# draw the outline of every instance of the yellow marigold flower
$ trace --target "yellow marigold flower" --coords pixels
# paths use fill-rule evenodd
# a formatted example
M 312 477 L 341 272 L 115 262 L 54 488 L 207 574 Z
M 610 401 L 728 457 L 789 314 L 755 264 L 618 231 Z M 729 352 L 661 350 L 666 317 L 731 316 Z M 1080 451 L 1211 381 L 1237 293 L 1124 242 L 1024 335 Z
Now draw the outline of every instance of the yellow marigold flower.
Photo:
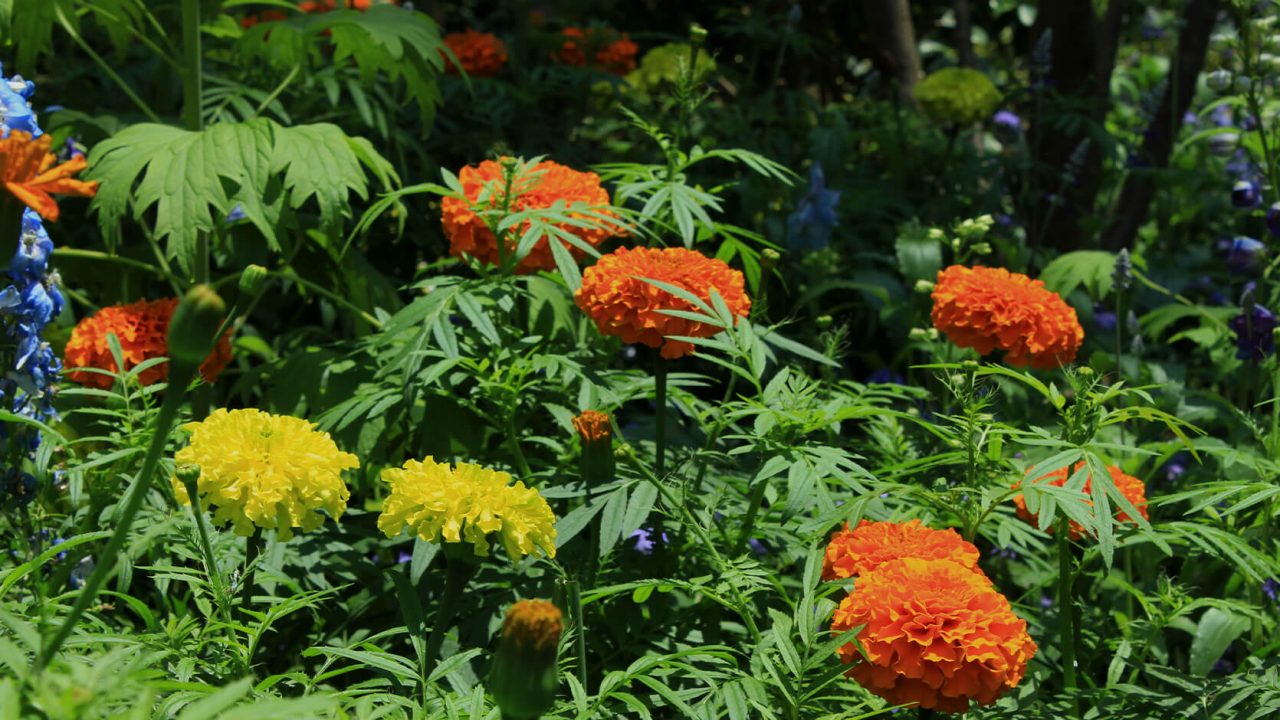
M 345 510 L 350 493 L 341 476 L 342 471 L 359 467 L 357 456 L 340 451 L 327 433 L 317 431 L 312 423 L 295 417 L 275 415 L 255 409 L 217 410 L 201 422 L 189 423 L 183 427 L 191 433 L 190 444 L 175 455 L 176 465 L 195 464 L 201 467 L 197 490 L 214 512 L 214 523 L 231 522 L 237 535 L 250 536 L 256 527 L 276 530 L 281 541 L 292 537 L 294 527 L 312 531 L 325 521 L 319 510 L 324 510 L 337 521 Z M 180 502 L 190 503 L 185 486 L 175 477 L 172 484 Z
M 489 555 L 490 534 L 496 534 L 512 560 L 539 551 L 553 558 L 555 554 L 555 518 L 548 504 L 538 491 L 517 480 L 513 486 L 511 474 L 468 463 L 458 463 L 453 468 L 428 456 L 423 461 L 409 460 L 401 467 L 383 470 L 380 477 L 392 487 L 378 521 L 378 528 L 391 538 L 406 527 L 426 542 L 472 543 L 476 556 Z
M 915 95 L 925 115 L 935 122 L 945 124 L 968 125 L 984 120 L 992 116 L 1001 101 L 1001 94 L 987 76 L 979 71 L 967 68 L 949 67 L 930 74 L 916 85 Z

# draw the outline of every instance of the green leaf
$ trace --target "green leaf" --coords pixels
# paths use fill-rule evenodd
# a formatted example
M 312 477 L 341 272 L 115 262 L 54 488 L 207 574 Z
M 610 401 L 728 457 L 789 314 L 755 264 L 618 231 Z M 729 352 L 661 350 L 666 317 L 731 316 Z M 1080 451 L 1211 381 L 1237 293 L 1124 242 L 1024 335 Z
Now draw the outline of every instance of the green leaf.
M 925 280 L 933 281 L 942 266 L 942 255 L 940 241 L 924 236 L 916 236 L 907 235 L 896 238 L 895 251 L 901 274 L 910 281 Z
M 1045 267 L 1040 277 L 1046 287 L 1064 297 L 1068 296 L 1077 288 L 1083 286 L 1093 300 L 1100 300 L 1111 292 L 1112 284 L 1112 275 L 1115 264 L 1115 254 L 1106 251 L 1084 250 L 1067 253 L 1058 257 Z
M 349 215 L 348 200 L 352 192 L 363 199 L 368 196 L 366 170 L 384 183 L 399 182 L 389 164 L 364 139 L 347 137 L 336 125 L 320 124 L 285 128 L 265 118 L 246 122 L 217 124 L 199 132 L 150 123 L 131 126 L 93 148 L 87 178 L 102 182 L 91 206 L 111 247 L 120 241 L 120 222 L 127 214 L 145 226 L 148 213 L 154 212 L 154 236 L 166 242 L 166 249 L 183 270 L 191 270 L 198 236 L 211 232 L 237 204 L 274 250 L 280 248 L 275 232 L 287 197 L 289 210 L 296 211 L 313 198 L 319 209 L 322 229 L 335 236 L 344 217 Z
M 1223 655 L 1230 643 L 1240 636 L 1249 625 L 1249 620 L 1215 607 L 1211 607 L 1204 612 L 1196 628 L 1190 651 L 1189 668 L 1192 674 L 1206 676 L 1216 661 Z

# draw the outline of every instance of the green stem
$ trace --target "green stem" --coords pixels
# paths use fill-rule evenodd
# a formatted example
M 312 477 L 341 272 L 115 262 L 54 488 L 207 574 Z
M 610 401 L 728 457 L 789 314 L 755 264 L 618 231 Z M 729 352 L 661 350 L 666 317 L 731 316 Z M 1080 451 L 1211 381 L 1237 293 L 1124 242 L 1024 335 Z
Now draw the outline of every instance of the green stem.
M 654 374 L 655 392 L 655 473 L 660 477 L 665 474 L 665 465 L 667 398 L 667 361 L 658 354 L 655 358 Z
M 657 489 L 664 503 L 680 512 L 684 522 L 694 533 L 711 555 L 717 569 L 723 573 L 728 566 L 715 547 L 713 542 L 702 525 L 695 519 L 690 511 L 672 495 L 669 490 L 653 472 L 633 455 L 629 459 L 634 467 Z M 737 610 L 757 646 L 762 641 L 762 637 L 746 599 L 738 588 L 731 583 L 731 591 L 738 606 Z
M 80 35 L 68 20 L 59 4 L 54 4 L 54 10 L 58 22 L 69 36 L 120 89 L 151 122 L 159 124 L 163 121 L 151 108 L 146 102 L 142 100 L 124 80 Z
M 766 480 L 761 479 L 756 481 L 749 498 L 747 511 L 741 531 L 732 549 L 731 556 L 736 556 L 741 554 L 753 530 L 759 510 L 762 504 L 767 484 Z
M 184 61 L 183 84 L 183 118 L 186 129 L 193 131 L 199 131 L 203 129 L 201 106 L 203 78 L 202 71 L 202 54 L 200 30 L 200 0 L 182 0 L 181 13 Z
M 188 386 L 197 369 L 190 363 L 173 361 L 165 399 L 160 409 L 148 449 L 141 468 L 119 512 L 116 531 L 98 557 L 98 563 L 64 621 L 52 638 L 42 648 L 35 661 L 35 673 L 41 672 L 65 642 L 82 615 L 95 600 L 107 578 L 115 569 L 117 559 L 123 548 L 132 525 L 146 495 L 151 488 L 154 474 L 176 420 Z
M 98 261 L 115 263 L 149 272 L 159 277 L 166 277 L 166 272 L 162 268 L 148 263 L 100 251 L 75 248 L 57 247 L 54 251 L 55 257 L 68 257 L 90 259 Z
M 230 625 L 230 618 L 227 612 L 220 571 L 217 566 L 209 534 L 205 524 L 197 482 L 193 479 L 183 481 L 188 495 L 193 519 L 196 526 L 204 561 L 219 611 L 225 621 Z
M 522 480 L 529 482 L 532 475 L 531 469 L 521 446 L 515 420 L 514 411 L 507 413 L 506 428 L 507 440 Z
M 1072 710 L 1072 718 L 1080 718 L 1079 701 L 1075 694 L 1077 687 L 1074 616 L 1072 598 L 1072 587 L 1073 581 L 1070 549 L 1069 520 L 1064 517 L 1058 522 L 1057 537 L 1059 560 L 1059 601 L 1060 651 L 1062 659 L 1064 683 L 1064 691 L 1068 695 Z
M 263 541 L 261 528 L 255 528 L 254 533 L 246 539 L 246 564 L 242 579 L 240 606 L 243 611 L 251 607 L 253 586 L 255 582 L 256 566 L 256 561 L 261 553 Z
M 568 587 L 568 603 L 575 629 L 575 648 L 578 660 L 577 665 L 577 674 L 580 683 L 587 694 L 592 694 L 587 684 L 587 662 L 585 632 L 584 611 L 581 598 L 581 588 L 578 580 L 570 580 L 566 583 Z
M 452 625 L 460 599 L 467 585 L 479 566 L 472 562 L 448 558 L 445 583 L 439 607 L 434 618 L 432 630 L 424 654 L 424 665 L 422 669 L 422 681 L 425 694 L 428 677 L 436 664 L 447 629 Z
M 301 70 L 301 63 L 295 65 L 292 69 L 281 82 L 259 105 L 253 114 L 249 119 L 254 119 L 261 115 L 267 108 L 287 87 L 298 75 Z

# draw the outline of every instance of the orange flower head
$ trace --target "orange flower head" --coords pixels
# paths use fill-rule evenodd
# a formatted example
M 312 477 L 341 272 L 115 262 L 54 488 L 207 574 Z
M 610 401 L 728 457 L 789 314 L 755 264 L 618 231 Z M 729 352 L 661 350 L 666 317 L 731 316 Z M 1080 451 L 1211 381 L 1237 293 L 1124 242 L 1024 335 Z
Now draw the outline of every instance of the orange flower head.
M 33 139 L 32 134 L 14 129 L 0 141 L 0 181 L 12 195 L 40 214 L 45 220 L 56 221 L 59 216 L 59 208 L 51 193 L 87 197 L 94 197 L 99 183 L 78 180 L 73 177 L 87 166 L 84 156 L 80 153 L 60 165 L 55 165 L 57 158 L 51 151 L 52 136 L 45 134 Z
M 1108 467 L 1113 482 L 1122 495 L 1130 501 L 1144 519 L 1149 519 L 1145 489 L 1145 484 L 1142 480 L 1124 473 L 1117 465 Z M 1071 476 L 1065 467 L 1043 476 L 1032 482 L 1037 483 L 1046 482 L 1052 486 L 1063 487 Z M 1038 524 L 1038 514 L 1030 513 L 1023 495 L 1019 494 L 1013 497 L 1019 516 L 1033 524 Z M 1069 538 L 1074 541 L 1082 539 L 1086 533 L 1084 527 L 1075 521 L 1069 521 Z M 1117 523 L 1135 522 L 1130 515 L 1117 506 L 1115 510 Z M 1085 482 L 1082 491 L 1087 497 L 1091 491 L 1091 476 Z M 1086 462 L 1082 461 L 1076 464 L 1071 474 L 1083 468 Z M 1022 483 L 1016 483 L 1013 487 L 1018 488 Z M 1091 500 L 1087 500 L 1088 504 L 1092 505 Z
M 1009 365 L 1049 369 L 1072 362 L 1085 336 L 1075 311 L 1056 293 L 1046 290 L 1043 282 L 1000 268 L 953 266 L 940 271 L 932 294 L 933 302 L 932 318 L 934 326 L 958 346 L 975 349 L 982 356 L 1001 348 Z
M 585 30 L 578 27 L 569 27 L 562 30 L 562 45 L 556 58 L 560 63 L 581 67 L 588 66 L 588 55 L 592 58 L 592 65 L 602 70 L 623 76 L 635 69 L 638 47 L 625 33 L 621 34 L 610 28 L 593 28 Z
M 596 264 L 585 271 L 582 285 L 575 295 L 576 304 L 592 318 L 602 334 L 620 337 L 625 343 L 642 343 L 650 347 L 660 348 L 663 358 L 676 359 L 694 352 L 694 346 L 673 336 L 704 338 L 721 332 L 718 326 L 665 314 L 664 310 L 698 311 L 691 303 L 646 281 L 655 280 L 684 289 L 711 305 L 711 290 L 716 291 L 734 315 L 746 318 L 752 303 L 745 291 L 743 275 L 720 260 L 707 257 L 696 251 L 683 248 L 623 248 L 603 256 Z
M 573 418 L 573 425 L 584 443 L 594 443 L 607 441 L 611 440 L 611 428 L 609 414 L 593 410 L 588 410 Z
M 872 692 L 896 704 L 910 704 L 947 713 L 965 713 L 973 700 L 987 706 L 1020 682 L 1037 647 L 1026 631 L 1026 623 L 1014 614 L 1008 601 L 984 575 L 951 560 L 926 558 L 899 558 L 885 563 L 860 577 L 855 587 L 835 611 L 831 628 L 835 634 L 863 626 L 857 637 L 866 652 L 865 658 L 852 642 L 839 649 L 841 660 L 852 665 L 847 674 Z
M 556 605 L 546 600 L 532 599 L 518 601 L 509 608 L 504 618 L 502 629 L 502 637 L 504 641 L 513 643 L 517 646 L 538 653 L 549 653 L 554 655 L 563 629 L 562 613 Z
M 974 545 L 962 539 L 953 529 L 937 530 L 924 526 L 916 519 L 905 523 L 861 521 L 855 529 L 850 529 L 847 524 L 833 535 L 826 549 L 822 574 L 823 580 L 833 580 L 860 576 L 889 561 L 905 557 L 950 560 L 962 566 L 977 571 L 980 554 Z
M 554 226 L 594 247 L 613 235 L 622 233 L 622 228 L 599 225 L 597 215 L 617 217 L 606 209 L 610 201 L 608 193 L 601 185 L 598 174 L 578 171 L 545 159 L 515 180 L 512 189 L 514 197 L 509 206 L 511 212 L 550 208 L 560 201 L 567 207 L 579 202 L 593 207 L 592 227 L 582 227 L 560 224 Z M 491 265 L 500 264 L 497 240 L 484 219 L 473 211 L 472 205 L 479 202 L 483 193 L 488 208 L 499 209 L 503 204 L 504 172 L 502 162 L 484 161 L 480 165 L 464 167 L 458 176 L 466 198 L 447 197 L 441 202 L 444 230 L 450 242 L 450 253 L 456 257 L 469 255 Z M 523 273 L 555 269 L 556 265 L 552 249 L 544 236 L 516 266 L 516 272 Z M 529 226 L 524 223 L 509 232 L 505 252 L 514 255 L 520 238 Z M 586 253 L 570 243 L 562 243 L 573 257 L 580 260 Z M 588 217 L 568 210 L 566 215 L 575 219 Z
M 456 58 L 468 75 L 476 77 L 491 77 L 499 73 L 507 63 L 508 57 L 505 44 L 495 35 L 490 33 L 482 33 L 469 29 L 464 32 L 445 35 L 443 41 Z M 454 63 L 446 61 L 447 72 L 458 75 L 458 68 Z
M 107 307 L 80 321 L 74 329 L 64 351 L 64 360 L 67 368 L 96 368 L 117 373 L 127 371 L 149 359 L 168 356 L 167 333 L 170 320 L 179 301 L 176 297 L 152 301 L 142 300 L 128 305 Z M 229 330 L 218 341 L 199 369 L 205 380 L 212 383 L 227 365 L 232 355 Z M 90 387 L 110 388 L 114 381 L 108 375 L 73 370 L 67 374 L 71 380 Z M 143 386 L 166 380 L 169 372 L 169 363 L 161 363 L 145 369 L 137 376 Z M 107 337 L 114 333 L 118 339 L 125 368 L 117 368 Z

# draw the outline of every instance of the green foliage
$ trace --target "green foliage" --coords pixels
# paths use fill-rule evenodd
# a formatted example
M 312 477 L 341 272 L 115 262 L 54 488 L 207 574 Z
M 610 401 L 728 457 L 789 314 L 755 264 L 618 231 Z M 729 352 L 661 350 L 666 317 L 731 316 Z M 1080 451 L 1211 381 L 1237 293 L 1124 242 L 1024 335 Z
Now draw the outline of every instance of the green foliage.
M 391 167 L 365 139 L 346 136 L 337 126 L 322 124 L 283 127 L 265 118 L 241 123 L 220 123 L 198 133 L 164 125 L 140 124 L 129 127 L 94 148 L 92 177 L 103 184 L 92 205 L 104 235 L 112 245 L 120 242 L 124 217 L 152 226 L 155 239 L 166 241 L 166 252 L 184 271 L 193 267 L 198 237 L 221 228 L 227 215 L 238 205 L 274 250 L 280 250 L 277 227 L 298 222 L 295 217 L 312 200 L 318 210 L 320 230 L 335 236 L 349 213 L 349 196 L 368 197 L 367 171 L 385 187 L 399 180 Z

